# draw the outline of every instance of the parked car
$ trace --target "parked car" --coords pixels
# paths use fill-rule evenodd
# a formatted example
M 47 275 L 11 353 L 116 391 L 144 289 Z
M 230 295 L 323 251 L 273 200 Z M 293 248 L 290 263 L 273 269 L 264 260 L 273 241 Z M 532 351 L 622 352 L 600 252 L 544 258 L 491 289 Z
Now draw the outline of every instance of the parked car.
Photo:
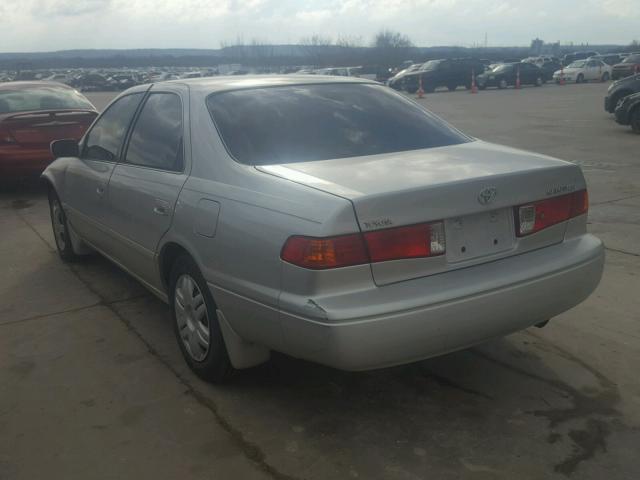
M 640 72 L 640 54 L 634 54 L 626 57 L 622 62 L 617 64 L 613 66 L 612 75 L 612 79 L 615 80 L 629 76 Z
M 600 60 L 588 59 L 590 60 L 579 60 L 572 63 L 563 69 L 557 71 L 553 74 L 553 78 L 556 83 L 560 83 L 561 79 L 568 83 L 581 83 L 594 80 L 601 81 L 608 81 L 611 77 L 612 67 Z
M 432 60 L 427 62 L 419 69 L 415 71 L 406 73 L 401 79 L 403 89 L 410 93 L 415 93 L 419 88 L 421 78 L 423 90 L 428 93 L 432 92 L 439 87 L 446 87 L 451 91 L 455 90 L 458 86 L 464 86 L 470 89 L 472 74 L 477 75 L 484 71 L 484 66 L 480 61 L 473 59 L 444 59 L 442 60 Z
M 576 61 L 586 59 L 600 54 L 594 51 L 581 51 L 579 52 L 575 52 L 565 55 L 562 60 L 562 65 L 567 66 Z
M 113 90 L 113 84 L 103 75 L 96 73 L 90 73 L 86 74 L 82 74 L 71 84 L 82 92 L 105 91 L 109 91 Z
M 49 146 L 53 140 L 64 138 L 80 139 L 97 115 L 95 107 L 82 95 L 66 85 L 50 82 L 39 81 L 35 82 L 14 82 L 0 84 L 0 179 L 12 179 L 39 175 L 53 159 Z
M 521 85 L 530 85 L 539 86 L 544 83 L 544 74 L 542 70 L 533 64 L 526 62 L 520 62 L 518 63 L 507 63 L 499 65 L 489 72 L 485 72 L 477 77 L 477 84 L 479 89 L 485 89 L 488 87 L 495 87 L 502 89 L 515 85 L 519 74 L 520 82 Z
M 619 102 L 615 110 L 615 118 L 616 122 L 622 125 L 630 125 L 632 130 L 636 133 L 640 134 L 640 93 L 636 93 L 625 97 Z
M 536 63 L 536 65 L 542 70 L 545 82 L 552 80 L 555 72 L 562 67 L 560 61 L 551 57 L 547 57 L 541 64 Z
M 398 72 L 394 75 L 387 79 L 386 84 L 392 88 L 396 90 L 403 90 L 403 79 L 406 74 L 420 70 L 424 64 L 420 63 L 416 64 L 413 64 L 406 68 Z
M 640 74 L 635 74 L 637 75 L 630 76 L 614 82 L 609 87 L 604 102 L 605 112 L 614 113 L 616 107 L 623 98 L 629 95 L 640 92 Z
M 599 55 L 595 55 L 591 57 L 588 58 L 590 59 L 599 60 L 611 66 L 612 66 L 621 62 L 622 61 L 622 57 L 618 54 L 601 54 Z
M 125 268 L 171 307 L 177 340 L 188 365 L 203 378 L 221 381 L 235 368 L 245 368 L 265 361 L 272 350 L 345 370 L 364 370 L 411 362 L 462 348 L 544 322 L 584 300 L 600 281 L 604 258 L 602 242 L 586 231 L 588 200 L 585 181 L 579 166 L 542 155 L 486 143 L 464 135 L 412 101 L 375 82 L 353 78 L 282 75 L 241 80 L 221 77 L 134 87 L 112 101 L 80 142 L 61 140 L 51 146 L 57 159 L 42 175 L 49 186 L 51 218 L 58 252 L 65 261 L 95 249 Z

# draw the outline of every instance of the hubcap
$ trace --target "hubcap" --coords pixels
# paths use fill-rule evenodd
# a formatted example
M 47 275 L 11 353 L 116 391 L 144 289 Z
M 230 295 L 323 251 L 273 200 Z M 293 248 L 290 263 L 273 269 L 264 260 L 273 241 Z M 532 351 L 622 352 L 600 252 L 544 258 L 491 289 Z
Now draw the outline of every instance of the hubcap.
M 66 246 L 66 230 L 63 211 L 59 202 L 57 199 L 52 201 L 51 213 L 52 217 L 52 222 L 54 233 L 55 240 L 57 245 L 60 250 L 65 250 Z
M 178 278 L 175 289 L 174 296 L 174 306 L 179 334 L 186 350 L 194 361 L 203 361 L 209 351 L 210 341 L 210 328 L 209 317 L 203 295 L 194 279 L 189 274 L 183 274 Z

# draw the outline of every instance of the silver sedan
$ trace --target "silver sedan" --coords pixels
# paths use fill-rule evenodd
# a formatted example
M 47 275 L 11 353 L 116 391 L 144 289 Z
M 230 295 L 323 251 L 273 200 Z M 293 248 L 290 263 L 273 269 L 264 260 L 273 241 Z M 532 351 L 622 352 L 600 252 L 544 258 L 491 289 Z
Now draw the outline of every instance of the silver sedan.
M 488 143 L 466 136 L 408 99 L 379 84 L 359 79 L 315 76 L 196 78 L 135 87 L 121 94 L 102 113 L 79 143 L 63 139 L 52 144 L 55 160 L 42 175 L 48 184 L 53 228 L 60 257 L 67 262 L 96 250 L 127 271 L 172 308 L 178 343 L 189 366 L 203 378 L 220 382 L 236 370 L 266 362 L 272 350 L 346 370 L 364 370 L 412 362 L 470 346 L 486 339 L 538 325 L 582 302 L 596 287 L 602 275 L 604 255 L 601 241 L 586 232 L 588 198 L 583 174 L 576 164 Z

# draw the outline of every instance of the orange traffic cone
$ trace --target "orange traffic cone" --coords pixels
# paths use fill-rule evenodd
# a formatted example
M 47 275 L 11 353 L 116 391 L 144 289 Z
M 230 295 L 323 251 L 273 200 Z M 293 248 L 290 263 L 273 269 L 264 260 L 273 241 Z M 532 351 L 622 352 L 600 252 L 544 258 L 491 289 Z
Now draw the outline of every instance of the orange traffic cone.
M 478 92 L 478 90 L 475 79 L 475 73 L 473 68 L 471 74 L 472 74 L 471 83 L 471 88 L 470 93 L 475 94 L 479 93 Z
M 520 71 L 519 67 L 517 68 L 516 81 L 515 88 L 518 89 L 522 88 L 521 87 L 520 75 Z
M 419 88 L 417 92 L 417 98 L 421 99 L 422 98 L 424 97 L 424 92 L 422 80 L 422 76 L 420 76 L 419 79 Z

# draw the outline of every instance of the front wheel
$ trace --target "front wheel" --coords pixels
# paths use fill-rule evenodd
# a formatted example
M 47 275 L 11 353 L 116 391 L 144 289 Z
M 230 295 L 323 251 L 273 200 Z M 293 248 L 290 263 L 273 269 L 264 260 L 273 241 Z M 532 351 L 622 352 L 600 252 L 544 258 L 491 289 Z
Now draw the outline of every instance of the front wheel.
M 602 76 L 602 82 L 606 82 L 609 81 L 610 77 L 609 73 L 607 72 L 605 72 Z
M 170 278 L 170 304 L 174 321 L 174 331 L 181 351 L 186 362 L 193 372 L 203 379 L 214 383 L 226 381 L 235 371 L 231 365 L 222 333 L 217 317 L 215 303 L 204 279 L 199 269 L 191 257 L 185 254 L 178 257 L 172 267 Z
M 59 255 L 63 261 L 69 262 L 77 260 L 79 257 L 73 250 L 66 216 L 57 193 L 51 188 L 48 195 L 52 228 L 56 246 Z
M 579 84 L 584 82 L 584 78 L 583 74 L 579 74 L 576 79 L 576 83 L 578 83 Z

